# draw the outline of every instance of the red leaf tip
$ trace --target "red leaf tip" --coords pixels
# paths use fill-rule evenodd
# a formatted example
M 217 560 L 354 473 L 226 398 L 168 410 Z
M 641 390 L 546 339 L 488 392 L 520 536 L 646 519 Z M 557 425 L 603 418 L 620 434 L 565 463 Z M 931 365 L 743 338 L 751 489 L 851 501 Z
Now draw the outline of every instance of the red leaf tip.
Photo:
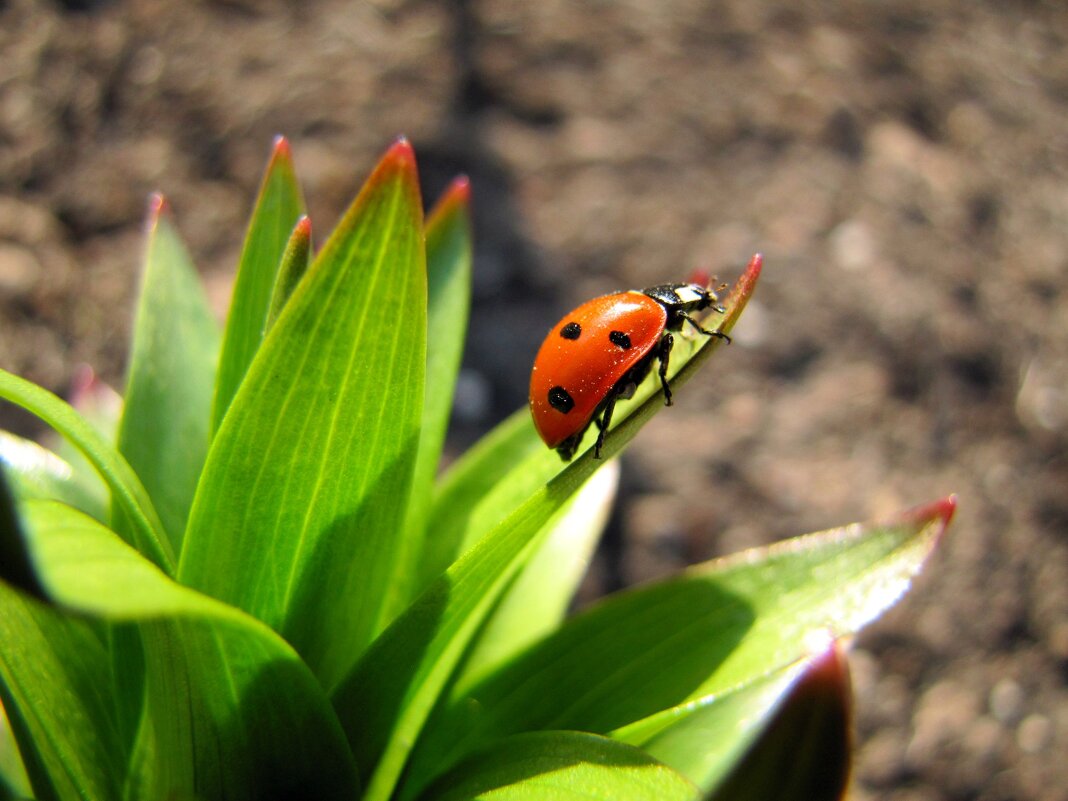
M 302 215 L 294 227 L 294 233 L 303 238 L 310 238 L 311 232 L 311 221 L 309 215 Z
M 471 193 L 470 179 L 465 175 L 457 175 L 450 183 L 446 189 L 441 195 L 437 205 L 441 210 L 450 210 L 459 207 L 469 205 Z
M 399 163 L 410 163 L 414 166 L 415 158 L 414 151 L 410 142 L 405 136 L 399 135 L 394 141 L 386 153 L 385 159 L 395 161 Z
M 751 258 L 747 266 L 745 273 L 750 279 L 751 281 L 755 281 L 762 269 L 763 261 L 763 257 L 761 253 L 756 253 Z
M 150 195 L 149 202 L 149 211 L 150 217 L 154 220 L 160 216 L 169 212 L 170 208 L 168 202 L 162 193 L 155 192 Z
M 446 196 L 450 199 L 457 203 L 467 204 L 470 202 L 471 190 L 471 183 L 469 178 L 466 174 L 462 174 L 455 177 L 450 184 L 446 191 Z
M 920 524 L 940 520 L 943 528 L 947 527 L 954 515 L 957 507 L 957 496 L 954 494 L 933 502 L 917 507 L 906 512 L 906 518 Z
M 275 158 L 282 157 L 291 158 L 291 148 L 288 140 L 284 135 L 278 134 L 274 138 L 272 146 L 272 153 Z

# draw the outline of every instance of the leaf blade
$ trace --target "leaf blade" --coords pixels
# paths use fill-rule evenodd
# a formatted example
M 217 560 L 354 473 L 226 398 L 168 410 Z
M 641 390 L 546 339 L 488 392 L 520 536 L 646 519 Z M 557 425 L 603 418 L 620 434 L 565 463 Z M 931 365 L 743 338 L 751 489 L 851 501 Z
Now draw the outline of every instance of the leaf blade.
M 564 728 L 606 733 L 637 744 L 663 724 L 647 725 L 645 718 L 679 717 L 692 712 L 689 701 L 752 682 L 770 669 L 786 666 L 808 654 L 813 633 L 840 637 L 857 630 L 899 599 L 941 536 L 953 511 L 950 500 L 902 516 L 892 525 L 863 529 L 857 526 L 815 534 L 697 566 L 677 578 L 615 595 L 580 615 L 494 675 L 473 686 L 457 686 L 427 725 L 427 733 L 412 761 L 409 775 L 416 781 L 482 743 L 519 731 Z
M 715 789 L 709 796 L 710 801 L 741 801 L 774 798 L 786 801 L 836 801 L 844 797 L 849 778 L 851 730 L 851 696 L 847 664 L 843 653 L 833 647 L 812 661 L 782 699 L 766 713 L 761 729 L 725 780 L 719 781 L 718 770 L 696 770 L 698 784 L 705 792 Z
M 145 644 L 147 733 L 152 743 L 144 790 L 148 797 L 220 797 L 245 798 L 284 797 L 286 792 L 311 788 L 322 798 L 349 798 L 356 790 L 356 773 L 342 732 L 320 686 L 290 646 L 263 624 L 234 608 L 173 582 L 96 521 L 56 502 L 27 502 L 26 515 L 35 560 L 52 600 L 67 610 L 110 622 L 137 622 Z
M 151 499 L 134 470 L 119 452 L 68 404 L 47 390 L 0 368 L 0 397 L 14 403 L 38 417 L 78 448 L 109 487 L 113 498 L 133 524 L 129 536 L 131 542 L 139 551 L 170 575 L 174 569 L 174 553 Z
M 470 187 L 467 178 L 459 178 L 452 183 L 429 214 L 426 226 L 426 240 L 428 292 L 426 370 L 424 405 L 418 452 L 415 463 L 402 552 L 398 558 L 397 580 L 393 582 L 387 619 L 392 620 L 424 586 L 418 579 L 418 564 L 422 557 L 434 481 L 445 439 L 465 337 L 470 299 L 472 249 L 470 211 Z
M 219 335 L 193 264 L 168 215 L 165 201 L 157 194 L 151 204 L 141 289 L 137 308 L 122 416 L 118 428 L 117 447 L 139 476 L 154 503 L 175 552 L 179 550 L 189 510 L 207 450 Z
M 120 798 L 124 762 L 107 697 L 103 690 L 111 685 L 110 666 L 106 649 L 92 626 L 35 601 L 0 582 L 0 699 L 7 713 L 35 796 L 40 799 Z
M 519 449 L 527 455 L 490 483 L 477 470 L 461 470 L 453 500 L 470 496 L 474 507 L 449 539 L 449 548 L 471 544 L 380 637 L 332 692 L 332 699 L 362 769 L 371 774 L 366 799 L 388 799 L 431 709 L 482 621 L 530 552 L 533 543 L 545 524 L 602 462 L 593 459 L 592 448 L 563 468 L 557 456 L 540 444 L 526 409 L 520 411 L 490 434 L 484 447 L 477 448 L 468 465 L 500 463 L 500 456 Z M 606 460 L 634 436 L 642 423 L 662 408 L 662 401 L 647 388 L 644 401 L 613 431 L 602 450 Z M 751 294 L 760 271 L 760 258 L 754 258 L 728 298 L 723 328 L 733 325 Z M 675 380 L 686 381 L 700 361 L 716 349 L 720 340 L 708 337 L 695 352 L 680 355 Z
M 311 219 L 306 215 L 298 220 L 284 250 L 272 292 L 265 327 L 268 331 L 272 327 L 285 304 L 310 265 L 311 255 Z
M 697 796 L 696 788 L 684 778 L 640 751 L 611 740 L 577 732 L 556 731 L 517 736 L 495 744 L 445 778 L 424 797 L 445 801 L 460 801 L 477 798 L 498 801 L 614 801 L 693 801 Z
M 290 147 L 285 137 L 277 137 L 250 220 L 238 266 L 231 305 L 223 340 L 213 404 L 211 432 L 216 432 L 263 338 L 277 271 L 292 230 L 305 209 L 304 199 L 295 174 Z
M 351 663 L 383 625 L 385 589 L 396 570 L 398 534 L 410 485 L 423 397 L 425 288 L 421 212 L 414 155 L 403 139 L 388 151 L 272 327 L 213 442 L 194 504 L 179 571 L 182 582 L 240 607 L 285 635 L 328 687 Z

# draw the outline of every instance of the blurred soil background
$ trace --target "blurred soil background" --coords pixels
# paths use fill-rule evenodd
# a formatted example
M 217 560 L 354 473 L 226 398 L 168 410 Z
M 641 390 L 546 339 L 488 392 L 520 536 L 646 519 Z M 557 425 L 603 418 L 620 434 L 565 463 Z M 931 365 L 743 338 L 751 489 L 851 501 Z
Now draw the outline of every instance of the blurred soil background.
M 730 281 L 756 250 L 765 253 L 765 276 L 729 346 L 639 436 L 625 457 L 620 507 L 582 593 L 587 597 L 735 549 L 893 511 L 956 492 L 961 505 L 949 537 L 907 600 L 862 636 L 853 654 L 859 751 L 851 798 L 914 801 L 1068 799 L 1068 8 L 1059 2 L 915 0 L 827 3 L 672 0 L 514 3 L 497 0 L 134 2 L 0 0 L 0 364 L 64 395 L 82 363 L 121 387 L 148 192 L 163 190 L 221 315 L 224 311 L 247 215 L 275 133 L 290 137 L 319 238 L 332 226 L 394 134 L 413 140 L 428 201 L 459 171 L 472 177 L 476 226 L 475 301 L 451 447 L 454 454 L 525 401 L 529 364 L 547 328 L 570 307 L 596 294 L 683 278 L 699 265 Z M 43 432 L 5 406 L 0 423 L 25 435 Z

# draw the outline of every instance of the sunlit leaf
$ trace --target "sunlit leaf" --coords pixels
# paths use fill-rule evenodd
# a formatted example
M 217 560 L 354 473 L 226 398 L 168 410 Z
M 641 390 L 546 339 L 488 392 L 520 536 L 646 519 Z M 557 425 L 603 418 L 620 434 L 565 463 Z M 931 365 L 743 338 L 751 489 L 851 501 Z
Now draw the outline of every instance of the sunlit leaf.
M 187 797 L 251 799 L 300 797 L 352 799 L 356 784 L 355 772 L 341 730 L 320 686 L 292 648 L 266 626 L 238 610 L 173 582 L 99 523 L 63 505 L 51 502 L 30 502 L 25 505 L 33 557 L 52 600 L 65 609 L 112 623 L 137 622 L 145 645 L 146 716 L 140 747 L 148 749 L 149 764 L 140 766 L 143 794 L 149 798 Z M 50 717 L 33 739 L 54 743 L 69 740 L 74 748 L 95 739 L 99 721 L 73 727 Z M 98 687 L 77 690 L 82 704 L 107 690 L 108 682 L 98 682 Z M 28 627 L 3 642 L 32 645 Z M 125 767 L 127 756 L 106 739 L 103 746 Z M 62 632 L 51 632 L 47 639 L 54 649 L 62 646 Z M 26 702 L 18 701 L 19 714 L 26 714 Z M 120 685 L 112 692 L 120 694 L 130 688 Z M 87 797 L 119 797 L 109 792 Z M 85 758 L 76 753 L 73 765 Z
M 91 425 L 66 403 L 51 393 L 33 383 L 0 369 L 0 397 L 22 407 L 49 425 L 77 448 L 96 469 L 111 491 L 113 500 L 130 522 L 128 533 L 133 546 L 168 573 L 173 573 L 175 559 L 169 540 L 148 493 L 133 469 L 117 450 Z M 119 532 L 127 535 L 127 528 Z
M 508 801 L 695 801 L 697 789 L 684 778 L 637 749 L 606 738 L 576 732 L 554 731 L 515 736 L 494 744 L 459 767 L 421 797 L 429 801 L 465 801 L 472 799 Z
M 793 663 L 811 653 L 813 638 L 840 637 L 856 631 L 898 600 L 922 566 L 952 514 L 953 501 L 944 501 L 905 515 L 886 524 L 835 529 L 706 563 L 668 580 L 615 595 L 566 623 L 561 629 L 482 682 L 454 688 L 429 722 L 408 775 L 416 783 L 477 747 L 510 733 L 543 729 L 575 729 L 612 735 L 638 745 L 663 728 L 665 719 L 678 719 L 694 710 L 690 701 L 747 684 L 773 670 Z
M 402 547 L 395 580 L 389 588 L 390 595 L 387 619 L 395 617 L 425 585 L 418 579 L 418 566 L 423 557 L 427 518 L 433 497 L 433 488 L 448 425 L 464 342 L 470 299 L 471 265 L 472 253 L 469 202 L 470 187 L 466 177 L 455 180 L 428 216 L 426 228 L 426 242 L 428 285 L 428 302 L 425 398 L 418 454 L 416 461 Z
M 191 515 L 179 569 L 181 581 L 245 610 L 268 623 L 292 643 L 328 688 L 347 670 L 382 626 L 388 587 L 395 575 L 423 404 L 426 292 L 420 202 L 412 147 L 403 139 L 391 148 L 295 290 L 257 354 L 212 445 Z
M 538 533 L 601 463 L 589 451 L 563 468 L 555 454 L 543 448 L 498 475 L 498 486 L 482 495 L 477 510 L 467 517 L 466 529 L 474 522 L 487 526 L 483 533 L 466 531 L 456 539 L 475 543 L 375 641 L 372 647 L 336 689 L 332 698 L 360 765 L 366 772 L 373 771 L 366 796 L 371 801 L 388 798 L 436 699 L 480 625 L 531 552 Z M 635 435 L 641 424 L 664 406 L 661 398 L 647 396 L 644 402 L 630 413 L 607 440 L 603 452 L 607 459 Z M 727 312 L 722 325 L 728 331 L 752 293 L 761 263 L 756 257 L 727 300 Z M 683 354 L 675 380 L 681 384 L 692 374 L 693 367 L 718 346 L 718 339 L 706 338 L 693 353 Z M 529 419 L 504 425 L 530 426 L 530 435 L 535 436 Z M 496 441 L 511 442 L 505 435 Z
M 281 261 L 272 291 L 267 319 L 265 324 L 267 331 L 271 328 L 300 280 L 306 272 L 311 260 L 311 223 L 309 217 L 303 216 L 297 222 L 282 254 Z
M 851 697 L 847 665 L 843 653 L 833 648 L 811 663 L 779 704 L 748 751 L 723 782 L 715 781 L 717 771 L 697 778 L 697 783 L 706 791 L 715 785 L 715 792 L 708 796 L 711 801 L 762 801 L 774 798 L 783 801 L 835 801 L 844 797 L 850 769 L 851 715 Z M 700 759 L 688 763 L 686 767 L 700 769 Z
M 273 289 L 283 253 L 297 220 L 304 212 L 304 201 L 294 170 L 290 146 L 285 138 L 278 136 L 252 213 L 238 267 L 220 358 L 212 415 L 212 432 L 217 430 L 264 336 Z
M 592 476 L 573 498 L 549 524 L 551 530 L 505 592 L 473 642 L 455 682 L 467 683 L 479 677 L 532 643 L 553 632 L 564 618 L 575 592 L 586 573 L 589 563 L 611 511 L 619 481 L 619 462 L 613 459 Z
M 118 431 L 118 447 L 143 482 L 154 503 L 175 552 L 179 549 L 188 513 L 207 450 L 219 335 L 196 271 L 168 215 L 164 201 L 158 194 L 152 200 L 148 225 L 148 238 L 121 420 Z
M 35 796 L 40 799 L 120 798 L 125 760 L 120 748 L 111 701 L 112 682 L 108 654 L 95 629 L 86 621 L 73 618 L 28 597 L 0 581 L 0 697 L 14 731 Z

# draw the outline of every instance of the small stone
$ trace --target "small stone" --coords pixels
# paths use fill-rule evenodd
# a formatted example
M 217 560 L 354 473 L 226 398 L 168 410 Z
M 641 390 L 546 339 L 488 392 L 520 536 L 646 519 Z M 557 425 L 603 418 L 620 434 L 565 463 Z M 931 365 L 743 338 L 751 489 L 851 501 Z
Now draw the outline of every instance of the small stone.
M 1053 731 L 1052 724 L 1049 718 L 1044 715 L 1035 713 L 1028 716 L 1022 720 L 1016 731 L 1017 744 L 1022 751 L 1032 754 L 1040 752 L 1047 747 L 1051 739 Z
M 9 242 L 0 242 L 0 292 L 13 295 L 23 294 L 32 287 L 41 271 L 41 266 L 33 252 L 28 249 Z
M 1024 698 L 1024 691 L 1014 679 L 1006 678 L 999 681 L 990 692 L 988 703 L 991 714 L 1001 723 L 1010 724 L 1018 720 L 1022 714 Z

